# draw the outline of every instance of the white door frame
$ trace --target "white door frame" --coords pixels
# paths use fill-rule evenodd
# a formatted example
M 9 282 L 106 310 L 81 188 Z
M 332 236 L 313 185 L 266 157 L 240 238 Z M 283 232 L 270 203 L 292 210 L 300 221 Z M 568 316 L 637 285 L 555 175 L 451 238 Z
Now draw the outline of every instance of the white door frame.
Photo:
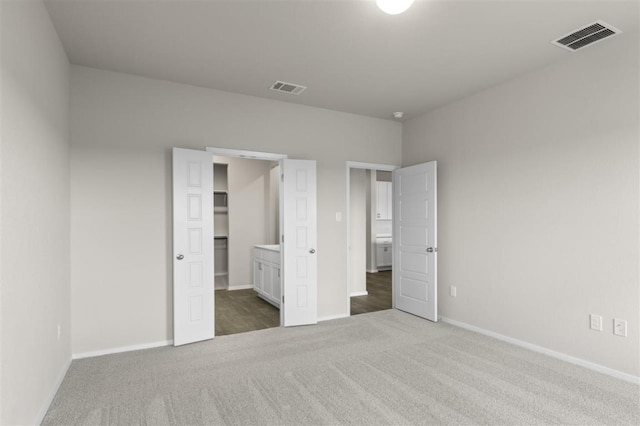
M 206 147 L 205 151 L 209 152 L 213 155 L 219 156 L 239 158 L 253 159 L 274 161 L 278 161 L 282 159 L 287 159 L 289 155 L 283 154 L 273 153 L 254 151 L 243 150 L 223 148 L 213 147 Z
M 351 169 L 361 169 L 377 171 L 387 171 L 391 172 L 401 166 L 395 165 L 374 163 L 370 163 L 351 161 L 347 161 L 346 164 L 346 242 L 347 246 L 346 279 L 347 284 L 346 289 L 347 316 L 351 316 L 350 302 L 351 294 L 351 270 L 350 266 L 351 262 L 351 253 L 350 249 L 351 245 L 350 236 L 351 227 L 350 214 L 350 200 L 351 196 L 350 191 L 350 173 Z M 392 281 L 392 295 L 393 293 L 393 279 Z

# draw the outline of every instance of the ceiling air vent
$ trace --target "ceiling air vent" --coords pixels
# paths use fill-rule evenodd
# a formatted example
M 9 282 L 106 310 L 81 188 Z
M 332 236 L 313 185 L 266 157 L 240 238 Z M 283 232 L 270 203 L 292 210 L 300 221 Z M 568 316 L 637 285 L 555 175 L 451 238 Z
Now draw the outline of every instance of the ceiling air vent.
M 596 21 L 596 22 L 574 31 L 551 43 L 571 51 L 575 51 L 586 46 L 602 40 L 611 36 L 621 33 L 621 31 L 602 21 Z
M 308 87 L 295 84 L 285 82 L 281 81 L 277 81 L 269 88 L 272 90 L 291 94 L 298 95 Z

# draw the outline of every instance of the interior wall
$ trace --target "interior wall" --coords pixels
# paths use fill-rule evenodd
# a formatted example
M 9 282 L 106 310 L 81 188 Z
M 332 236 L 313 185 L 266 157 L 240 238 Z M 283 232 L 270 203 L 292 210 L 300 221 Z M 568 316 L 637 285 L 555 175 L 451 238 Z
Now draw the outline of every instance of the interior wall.
M 318 311 L 321 319 L 346 314 L 346 221 L 336 221 L 336 212 L 346 212 L 346 185 L 345 164 L 347 160 L 376 163 L 400 163 L 401 127 L 400 123 L 151 79 L 77 66 L 71 66 L 71 177 L 72 211 L 71 216 L 73 353 L 81 353 L 172 340 L 171 223 L 171 147 L 202 149 L 209 146 L 286 154 L 291 158 L 317 160 L 318 234 Z
M 565 60 L 403 123 L 403 165 L 410 165 L 437 159 L 438 163 L 439 308 L 443 316 L 637 376 L 640 372 L 639 333 L 639 144 L 639 33 L 630 31 L 566 56 Z M 613 317 L 628 320 L 628 338 L 613 335 Z M 603 332 L 589 330 L 590 313 L 603 315 Z M 457 298 L 449 297 L 449 285 L 457 286 Z
M 271 166 L 269 181 L 269 204 L 267 222 L 268 241 L 267 244 L 279 244 L 279 194 L 280 172 L 280 165 L 275 161 Z
M 350 278 L 350 290 L 351 296 L 366 294 L 367 290 L 366 283 L 366 186 L 366 170 L 350 168 L 350 195 L 349 199 L 350 205 L 350 264 L 349 268 Z
M 366 170 L 365 174 L 366 184 L 365 190 L 366 228 L 367 226 L 366 239 L 366 272 L 374 273 L 378 272 L 377 267 L 377 250 L 376 229 L 377 225 L 376 216 L 377 197 L 376 180 L 376 170 Z
M 71 360 L 70 332 L 69 183 L 69 63 L 43 3 L 39 1 L 0 1 L 1 102 L 2 110 L 0 130 L 2 149 L 0 168 L 0 197 L 2 206 L 0 225 L 0 278 L 2 295 L 0 313 L 1 332 L 0 403 L 2 424 L 39 424 Z
M 268 225 L 268 218 L 273 217 L 273 207 L 270 201 L 270 176 L 272 164 L 268 161 L 239 158 L 228 158 L 229 212 L 229 289 L 240 288 L 246 288 L 253 284 L 252 271 L 253 246 L 257 244 L 269 244 L 274 243 L 270 238 Z

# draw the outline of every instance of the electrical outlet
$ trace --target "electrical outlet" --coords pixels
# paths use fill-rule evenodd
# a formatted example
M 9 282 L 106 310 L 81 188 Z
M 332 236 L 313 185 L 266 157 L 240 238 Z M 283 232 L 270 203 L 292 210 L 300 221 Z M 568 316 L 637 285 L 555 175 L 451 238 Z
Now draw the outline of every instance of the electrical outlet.
M 61 326 L 59 323 L 57 326 L 57 335 L 59 341 L 61 337 Z
M 450 288 L 450 296 L 452 297 L 456 297 L 457 295 L 457 290 L 456 286 L 451 285 Z
M 602 316 L 598 315 L 592 314 L 590 316 L 590 328 L 593 330 L 602 331 Z
M 614 318 L 614 334 L 619 336 L 626 337 L 627 335 L 627 321 L 622 319 Z

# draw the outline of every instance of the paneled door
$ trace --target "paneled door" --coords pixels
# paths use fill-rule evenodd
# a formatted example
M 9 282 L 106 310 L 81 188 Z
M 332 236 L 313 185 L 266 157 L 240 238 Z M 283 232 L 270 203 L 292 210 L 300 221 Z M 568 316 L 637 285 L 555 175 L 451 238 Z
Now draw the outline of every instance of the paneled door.
M 436 189 L 437 166 L 436 161 L 394 170 L 393 177 L 394 210 L 393 239 L 393 280 L 394 284 L 393 299 L 393 307 L 424 318 L 436 322 L 438 317 L 437 310 L 437 197 Z
M 214 248 L 213 213 L 213 164 L 211 152 L 173 148 L 173 285 L 174 345 L 176 346 L 213 338 L 215 330 L 214 321 Z
M 281 265 L 281 272 L 283 295 L 281 309 L 283 326 L 291 326 L 311 324 L 317 323 L 317 261 L 316 246 L 317 239 L 316 184 L 316 162 L 309 160 L 297 160 L 285 159 L 280 162 L 282 176 L 280 193 Z

